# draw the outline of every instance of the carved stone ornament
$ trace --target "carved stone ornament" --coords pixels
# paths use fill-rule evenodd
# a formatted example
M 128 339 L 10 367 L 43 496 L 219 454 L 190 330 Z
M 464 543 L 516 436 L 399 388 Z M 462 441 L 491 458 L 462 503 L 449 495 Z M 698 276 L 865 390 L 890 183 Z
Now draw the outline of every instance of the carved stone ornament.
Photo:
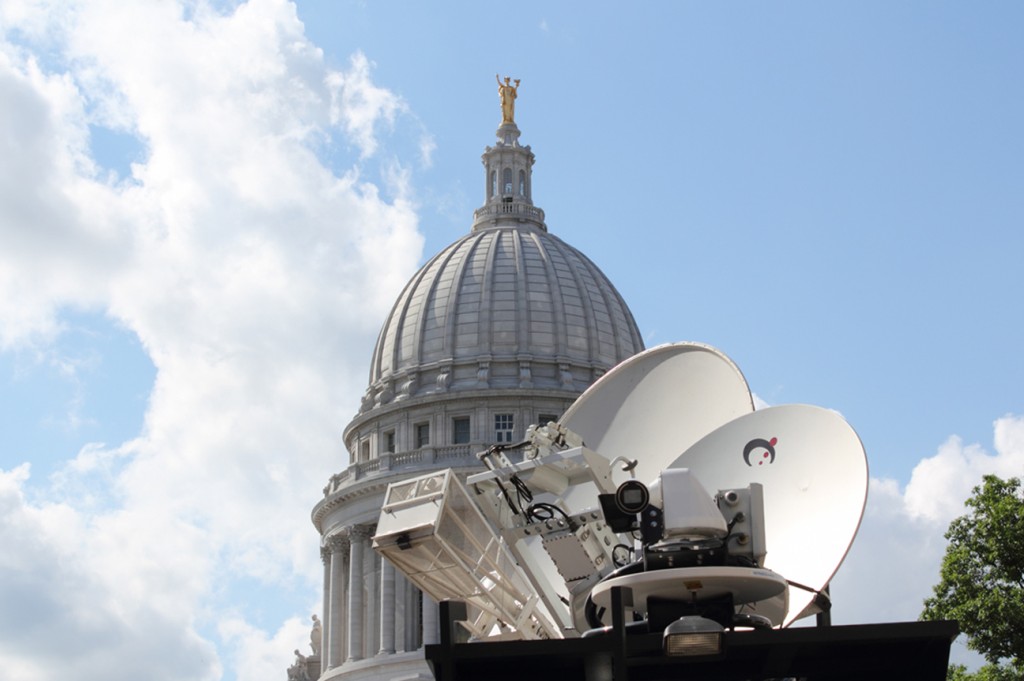
M 349 539 L 353 542 L 359 540 L 366 539 L 372 536 L 375 530 L 375 526 L 365 525 L 351 525 L 348 530 Z
M 440 371 L 436 379 L 436 385 L 439 392 L 446 392 L 451 384 L 451 365 L 446 365 L 441 367 Z
M 323 633 L 322 624 L 317 615 L 313 614 L 311 617 L 313 622 L 310 634 L 310 644 L 314 657 L 320 657 L 322 650 L 322 639 Z
M 477 380 L 477 388 L 485 388 L 489 387 L 489 383 L 490 361 L 482 361 L 478 363 Z
M 563 363 L 559 365 L 560 379 L 562 387 L 568 389 L 572 389 L 574 384 L 573 375 L 568 364 Z
M 296 661 L 287 669 L 288 681 L 311 681 L 307 669 L 307 657 L 301 654 L 299 650 L 295 650 Z
M 338 534 L 329 536 L 325 543 L 332 554 L 341 554 L 346 557 L 349 552 L 350 548 L 350 541 L 348 536 Z
M 403 379 L 401 381 L 399 387 L 399 392 L 396 398 L 396 402 L 407 399 L 412 396 L 416 388 L 418 381 L 418 375 L 414 372 L 409 374 Z
M 529 388 L 533 387 L 532 377 L 531 362 L 527 360 L 519 362 L 519 388 Z

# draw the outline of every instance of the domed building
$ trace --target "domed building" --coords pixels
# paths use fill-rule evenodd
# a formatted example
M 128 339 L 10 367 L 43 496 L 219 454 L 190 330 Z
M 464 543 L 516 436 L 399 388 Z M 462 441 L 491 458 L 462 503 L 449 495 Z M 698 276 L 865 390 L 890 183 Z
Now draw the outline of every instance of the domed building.
M 610 368 L 644 348 L 634 317 L 613 285 L 589 258 L 548 231 L 542 210 L 533 203 L 533 151 L 520 143 L 512 109 L 516 88 L 499 83 L 504 115 L 495 143 L 483 152 L 485 203 L 475 211 L 471 231 L 437 254 L 412 277 L 388 315 L 372 354 L 368 385 L 359 411 L 343 432 L 350 464 L 330 480 L 311 517 L 320 535 L 324 570 L 322 635 L 314 655 L 289 670 L 290 676 L 329 679 L 433 679 L 423 659 L 422 645 L 438 641 L 437 606 L 371 550 L 370 542 L 388 483 L 436 469 L 452 468 L 462 476 L 483 469 L 475 454 L 494 444 L 519 442 L 530 424 L 556 420 L 578 395 Z

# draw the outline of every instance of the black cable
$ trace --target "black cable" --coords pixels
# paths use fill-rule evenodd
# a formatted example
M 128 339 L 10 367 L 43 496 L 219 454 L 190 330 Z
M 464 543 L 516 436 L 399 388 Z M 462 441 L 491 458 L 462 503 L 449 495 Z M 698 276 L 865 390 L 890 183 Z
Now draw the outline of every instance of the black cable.
M 565 511 L 556 505 L 544 502 L 539 502 L 527 507 L 526 514 L 528 520 L 545 521 L 553 519 L 556 514 L 561 515 L 570 530 L 576 531 L 577 525 Z
M 612 547 L 612 553 L 613 561 L 617 568 L 623 567 L 629 563 L 618 564 L 614 559 L 615 550 L 621 547 L 625 549 L 629 552 L 631 558 L 635 550 L 631 546 L 624 544 L 620 543 Z
M 731 537 L 732 531 L 735 526 L 739 522 L 744 519 L 744 514 L 739 511 L 727 525 L 727 532 L 723 540 L 724 543 Z
M 495 477 L 494 480 L 513 513 L 520 516 L 521 512 L 513 500 L 511 495 L 498 477 Z
M 588 594 L 584 609 L 585 618 L 588 624 L 591 628 L 599 628 L 604 626 L 601 620 L 605 609 L 596 605 L 592 599 L 592 589 L 590 594 Z M 626 565 L 611 572 L 602 579 L 602 582 L 606 580 L 626 575 L 643 572 L 644 564 L 644 560 L 638 560 Z
M 531 502 L 533 498 L 532 493 L 526 485 L 517 475 L 513 474 L 509 480 L 516 492 L 518 504 L 513 500 L 512 495 L 496 474 L 494 481 L 515 516 L 522 514 L 521 508 Z M 508 449 L 522 447 L 530 442 L 525 441 L 512 445 L 493 445 L 476 456 L 492 471 L 496 470 L 488 457 Z
M 525 483 L 519 478 L 517 474 L 513 474 L 510 478 L 510 481 L 517 492 L 517 496 L 521 507 L 529 505 L 533 499 L 533 494 Z

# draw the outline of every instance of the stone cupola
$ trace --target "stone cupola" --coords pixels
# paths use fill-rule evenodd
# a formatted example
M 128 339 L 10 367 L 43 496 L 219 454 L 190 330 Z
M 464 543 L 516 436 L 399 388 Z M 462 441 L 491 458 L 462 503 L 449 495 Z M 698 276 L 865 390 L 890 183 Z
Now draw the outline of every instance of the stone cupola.
M 528 224 L 545 231 L 544 211 L 534 205 L 532 198 L 532 169 L 535 157 L 529 146 L 521 146 L 519 142 L 520 131 L 514 122 L 505 122 L 497 129 L 497 141 L 495 145 L 486 147 L 482 160 L 485 170 L 485 205 L 474 212 L 473 232 L 502 224 Z

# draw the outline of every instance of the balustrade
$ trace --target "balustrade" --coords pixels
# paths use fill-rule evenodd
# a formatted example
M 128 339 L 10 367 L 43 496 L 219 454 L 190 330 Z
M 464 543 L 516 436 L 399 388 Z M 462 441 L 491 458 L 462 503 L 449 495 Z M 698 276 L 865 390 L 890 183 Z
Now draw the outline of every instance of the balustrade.
M 544 211 L 535 206 L 520 202 L 514 202 L 506 203 L 502 202 L 487 205 L 474 211 L 474 219 L 475 221 L 495 216 L 504 215 L 509 215 L 521 217 L 543 223 L 544 219 Z
M 459 444 L 451 445 L 429 446 L 405 452 L 383 454 L 376 458 L 352 464 L 344 470 L 330 477 L 329 483 L 324 489 L 325 497 L 336 493 L 350 482 L 383 473 L 389 474 L 421 470 L 432 463 L 445 462 L 449 465 L 466 465 L 475 462 L 477 452 L 483 449 L 482 445 Z

